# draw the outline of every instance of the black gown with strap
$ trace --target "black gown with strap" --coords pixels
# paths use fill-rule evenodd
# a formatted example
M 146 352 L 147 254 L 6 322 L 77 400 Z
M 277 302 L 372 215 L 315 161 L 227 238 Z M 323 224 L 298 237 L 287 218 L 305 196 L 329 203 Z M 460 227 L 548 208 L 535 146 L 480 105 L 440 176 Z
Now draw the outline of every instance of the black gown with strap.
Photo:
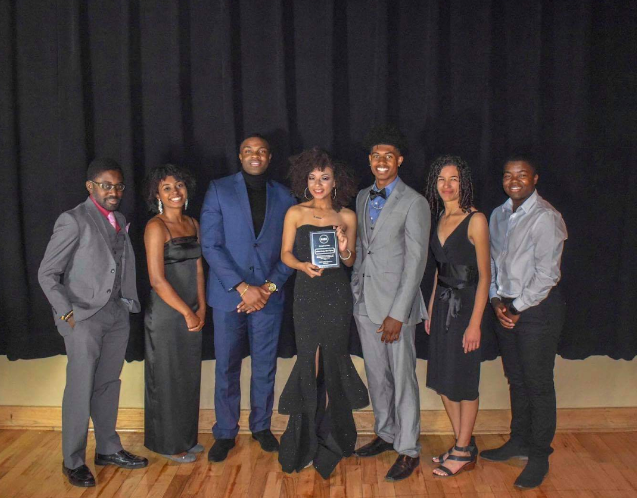
M 279 403 L 279 412 L 290 415 L 287 428 L 281 439 L 279 460 L 285 472 L 301 471 L 310 461 L 323 478 L 328 478 L 342 457 L 350 456 L 354 451 L 357 435 L 352 410 L 363 408 L 369 404 L 367 389 L 357 373 L 348 351 L 349 334 L 353 302 L 348 276 L 342 264 L 339 268 L 325 269 L 320 277 L 311 278 L 301 271 L 297 271 L 295 284 L 293 310 L 297 350 L 297 360 L 281 395 Z M 301 261 L 311 261 L 309 232 L 327 228 L 311 225 L 303 225 L 297 229 L 294 250 L 295 256 Z M 314 358 L 319 351 L 319 371 L 317 376 Z
M 189 332 L 182 314 L 163 301 L 152 289 L 145 316 L 145 446 L 156 453 L 171 455 L 185 452 L 197 444 L 199 411 L 202 350 L 202 332 Z M 203 254 L 196 235 L 174 238 L 166 226 L 171 239 L 164 244 L 164 270 L 166 279 L 181 298 L 194 311 L 198 310 L 197 262 Z
M 481 355 L 480 349 L 465 354 L 462 343 L 464 334 L 472 315 L 477 285 L 479 278 L 476 253 L 475 248 L 468 238 L 468 228 L 473 212 L 464 219 L 446 239 L 444 246 L 440 242 L 436 228 L 433 233 L 430 245 L 435 258 L 438 271 L 438 277 L 430 326 L 429 351 L 426 386 L 454 401 L 473 400 L 478 399 Z

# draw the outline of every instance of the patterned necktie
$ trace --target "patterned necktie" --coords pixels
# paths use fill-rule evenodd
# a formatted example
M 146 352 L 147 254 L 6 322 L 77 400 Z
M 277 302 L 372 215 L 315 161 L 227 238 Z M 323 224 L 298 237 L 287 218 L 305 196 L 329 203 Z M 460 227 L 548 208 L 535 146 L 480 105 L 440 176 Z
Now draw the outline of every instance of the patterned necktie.
M 377 191 L 373 189 L 370 192 L 370 199 L 373 200 L 377 197 L 379 196 L 385 199 L 387 198 L 386 191 L 386 189 L 384 188 L 379 191 Z
M 117 221 L 113 212 L 112 211 L 108 213 L 107 218 L 108 219 L 110 223 L 116 231 L 118 234 L 119 230 L 119 227 Z

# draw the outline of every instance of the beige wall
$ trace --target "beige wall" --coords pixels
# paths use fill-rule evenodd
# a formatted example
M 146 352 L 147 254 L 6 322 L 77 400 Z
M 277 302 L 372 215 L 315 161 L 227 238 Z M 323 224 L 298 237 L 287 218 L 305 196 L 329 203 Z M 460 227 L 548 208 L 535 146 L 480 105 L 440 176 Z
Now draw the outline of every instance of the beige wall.
M 618 361 L 603 357 L 592 357 L 585 360 L 571 361 L 558 357 L 555 372 L 558 406 L 563 408 L 604 407 L 637 407 L 637 361 Z M 10 362 L 5 356 L 0 356 L 0 405 L 41 406 L 60 406 L 65 380 L 66 356 L 59 356 L 45 359 Z M 500 360 L 483 363 L 481 377 L 481 409 L 503 409 L 509 407 L 508 391 Z M 126 363 L 122 375 L 122 388 L 120 407 L 141 408 L 144 402 L 143 362 Z M 419 360 L 417 373 L 420 385 L 421 405 L 422 410 L 443 409 L 438 395 L 425 387 L 426 370 L 427 362 Z M 202 366 L 202 408 L 213 408 L 214 361 L 205 361 Z M 279 360 L 279 368 L 276 381 L 276 403 L 293 364 L 292 360 Z M 249 379 L 250 361 L 246 358 L 241 379 L 242 385 L 242 408 L 249 408 Z M 361 376 L 365 379 L 362 359 L 354 357 L 354 362 Z

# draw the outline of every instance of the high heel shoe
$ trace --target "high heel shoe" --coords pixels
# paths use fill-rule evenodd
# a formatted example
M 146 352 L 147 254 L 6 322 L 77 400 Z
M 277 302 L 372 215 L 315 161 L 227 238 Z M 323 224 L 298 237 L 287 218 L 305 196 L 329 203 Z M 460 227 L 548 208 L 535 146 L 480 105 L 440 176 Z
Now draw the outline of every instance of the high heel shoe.
M 190 453 L 186 452 L 185 454 L 181 455 L 172 455 L 162 454 L 162 456 L 166 458 L 175 462 L 183 464 L 186 463 L 194 463 L 197 459 L 197 457 L 192 453 Z
M 453 461 L 464 462 L 466 463 L 455 472 L 453 472 L 443 465 L 439 465 L 435 470 L 439 470 L 445 473 L 444 474 L 440 474 L 433 472 L 434 476 L 443 478 L 457 475 L 462 472 L 473 470 L 477 462 L 478 455 L 477 446 L 474 444 L 464 447 L 454 446 L 452 450 L 458 452 L 469 453 L 471 456 L 462 456 L 451 454 L 448 455 L 445 461 L 451 460 Z
M 434 457 L 432 457 L 432 462 L 435 463 L 442 464 L 451 453 L 453 451 L 455 444 L 457 444 L 457 440 L 456 439 L 456 443 L 450 448 L 444 453 L 438 456 Z M 470 446 L 474 446 L 475 450 L 476 455 L 478 452 L 477 446 L 475 442 L 475 437 L 471 436 L 470 442 Z

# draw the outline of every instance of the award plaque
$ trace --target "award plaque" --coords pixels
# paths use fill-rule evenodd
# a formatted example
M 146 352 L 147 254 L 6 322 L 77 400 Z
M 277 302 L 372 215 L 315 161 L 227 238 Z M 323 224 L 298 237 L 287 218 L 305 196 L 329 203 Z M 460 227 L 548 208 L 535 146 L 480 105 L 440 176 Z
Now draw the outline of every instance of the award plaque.
M 338 247 L 338 241 L 335 230 L 324 230 L 322 231 L 311 231 L 309 235 L 310 237 L 311 263 L 321 268 L 336 268 L 340 266 Z

